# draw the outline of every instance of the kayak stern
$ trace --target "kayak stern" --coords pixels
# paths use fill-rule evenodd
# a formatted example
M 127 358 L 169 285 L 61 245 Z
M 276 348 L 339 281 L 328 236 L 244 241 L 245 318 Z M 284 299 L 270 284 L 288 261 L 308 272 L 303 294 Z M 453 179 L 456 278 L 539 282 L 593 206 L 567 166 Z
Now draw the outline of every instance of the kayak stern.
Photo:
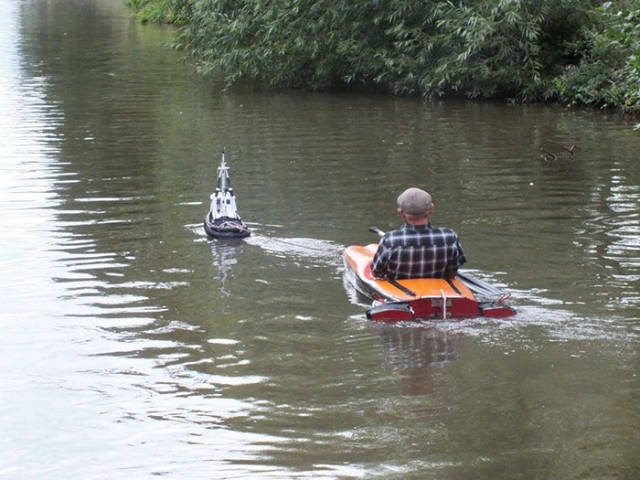
M 478 302 L 473 292 L 461 278 L 446 279 L 438 278 L 426 278 L 395 280 L 390 281 L 374 277 L 371 270 L 371 262 L 377 248 L 376 243 L 365 246 L 350 246 L 346 248 L 343 257 L 348 282 L 362 295 L 373 300 L 372 306 L 367 310 L 367 318 L 378 321 L 391 322 L 434 319 L 441 320 L 456 318 L 470 318 L 484 316 L 494 318 L 504 318 L 515 314 L 515 310 L 498 301 Z

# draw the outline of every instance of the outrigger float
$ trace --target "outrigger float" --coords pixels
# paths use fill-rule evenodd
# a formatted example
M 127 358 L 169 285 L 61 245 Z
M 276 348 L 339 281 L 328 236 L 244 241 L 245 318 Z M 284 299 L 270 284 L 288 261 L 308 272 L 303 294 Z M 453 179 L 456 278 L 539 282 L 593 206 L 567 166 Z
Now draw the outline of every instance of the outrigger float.
M 380 279 L 373 276 L 371 269 L 372 259 L 378 247 L 377 243 L 364 246 L 354 245 L 346 248 L 343 255 L 345 267 L 345 280 L 361 295 L 373 301 L 366 313 L 368 319 L 387 322 L 426 320 L 443 320 L 478 317 L 504 318 L 514 315 L 516 311 L 503 303 L 510 294 L 468 274 L 459 272 L 454 279 L 428 278 L 393 280 Z M 381 235 L 385 233 L 372 226 L 371 230 Z
M 217 186 L 214 193 L 210 195 L 211 202 L 209 211 L 205 217 L 204 222 L 204 228 L 207 235 L 211 237 L 228 238 L 241 238 L 249 236 L 251 232 L 238 213 L 236 203 L 235 194 L 231 185 L 229 170 L 230 170 L 225 161 L 224 149 L 223 151 L 220 165 L 217 170 Z

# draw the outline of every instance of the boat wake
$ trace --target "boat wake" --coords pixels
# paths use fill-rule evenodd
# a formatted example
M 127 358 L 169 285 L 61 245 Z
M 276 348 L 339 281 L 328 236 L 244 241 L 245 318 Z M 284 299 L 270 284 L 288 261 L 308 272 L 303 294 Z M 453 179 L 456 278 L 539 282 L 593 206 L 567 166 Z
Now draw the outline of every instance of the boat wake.
M 344 246 L 331 241 L 305 237 L 295 237 L 287 238 L 281 237 L 260 235 L 258 232 L 244 240 L 247 244 L 259 247 L 269 253 L 281 258 L 291 257 L 298 258 L 312 258 L 324 265 L 337 265 L 340 261 L 340 255 Z
M 432 328 L 442 333 L 481 338 L 484 343 L 507 346 L 514 344 L 514 337 L 524 349 L 539 348 L 540 342 L 534 339 L 544 336 L 548 342 L 559 343 L 569 341 L 608 341 L 623 346 L 640 341 L 640 330 L 631 332 L 623 318 L 595 316 L 586 316 L 574 311 L 561 300 L 548 297 L 543 289 L 513 289 L 488 275 L 473 271 L 473 274 L 492 284 L 508 290 L 510 294 L 510 303 L 517 311 L 516 315 L 506 318 L 497 319 L 481 317 L 441 320 L 403 321 L 394 323 L 388 328 Z M 371 306 L 370 299 L 357 291 L 348 277 L 350 271 L 343 271 L 343 286 L 350 302 L 360 308 Z M 363 312 L 353 316 L 353 319 L 371 323 Z
M 546 289 L 517 289 L 509 287 L 501 271 L 492 275 L 474 270 L 468 270 L 472 275 L 509 292 L 511 305 L 517 310 L 517 314 L 509 318 L 495 319 L 480 317 L 464 319 L 415 322 L 398 322 L 394 328 L 423 328 L 431 325 L 444 332 L 482 338 L 483 342 L 500 345 L 512 345 L 515 336 L 524 344 L 530 343 L 525 339 L 531 338 L 530 330 L 537 330 L 536 336 L 544 335 L 550 342 L 562 342 L 572 340 L 594 341 L 601 340 L 613 341 L 622 345 L 640 341 L 640 330 L 629 325 L 628 319 L 614 314 L 599 314 L 587 315 L 579 313 L 563 300 L 545 295 Z M 225 273 L 233 267 L 233 256 L 240 243 L 260 248 L 270 255 L 306 262 L 311 261 L 312 266 L 326 266 L 335 268 L 336 274 L 343 279 L 343 287 L 350 303 L 363 310 L 371 305 L 370 300 L 358 293 L 346 276 L 348 272 L 344 269 L 341 256 L 345 246 L 332 241 L 306 237 L 284 237 L 261 234 L 262 229 L 273 227 L 269 225 L 250 224 L 252 236 L 234 241 L 218 256 L 218 249 L 213 249 L 216 258 L 224 257 Z M 230 239 L 209 239 L 200 224 L 184 225 L 197 236 L 195 241 L 224 246 L 230 243 Z M 363 327 L 371 324 L 363 311 L 348 317 L 355 322 L 362 321 Z

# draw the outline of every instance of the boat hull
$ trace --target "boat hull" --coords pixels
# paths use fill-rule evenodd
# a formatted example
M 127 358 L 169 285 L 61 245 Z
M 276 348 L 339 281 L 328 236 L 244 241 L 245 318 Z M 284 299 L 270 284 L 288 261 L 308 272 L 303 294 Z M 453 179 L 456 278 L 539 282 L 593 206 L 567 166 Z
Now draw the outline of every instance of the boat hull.
M 205 216 L 204 223 L 204 228 L 207 235 L 216 238 L 242 238 L 250 236 L 250 231 L 244 222 L 240 219 L 224 217 L 216 219 L 214 219 L 211 211 Z
M 496 302 L 479 302 L 473 292 L 461 278 L 457 277 L 451 279 L 425 278 L 390 281 L 375 278 L 371 271 L 371 263 L 378 245 L 373 244 L 365 246 L 351 246 L 346 248 L 343 256 L 348 282 L 362 295 L 372 300 L 373 304 L 366 314 L 369 319 L 389 322 L 430 319 L 468 318 L 482 316 L 490 316 L 496 318 L 506 317 L 515 314 L 514 310 L 504 304 Z

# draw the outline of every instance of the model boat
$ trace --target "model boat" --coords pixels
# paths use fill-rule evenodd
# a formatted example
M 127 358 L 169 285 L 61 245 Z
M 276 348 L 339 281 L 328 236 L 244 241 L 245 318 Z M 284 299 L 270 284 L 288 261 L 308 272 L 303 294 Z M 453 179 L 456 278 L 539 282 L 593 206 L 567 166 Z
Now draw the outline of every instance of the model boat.
M 229 168 L 225 160 L 225 155 L 223 150 L 220 165 L 217 170 L 217 186 L 214 193 L 210 195 L 211 202 L 209 211 L 206 216 L 204 222 L 204 228 L 207 235 L 211 237 L 228 238 L 240 238 L 250 236 L 250 231 L 237 211 L 236 198 L 231 184 Z

